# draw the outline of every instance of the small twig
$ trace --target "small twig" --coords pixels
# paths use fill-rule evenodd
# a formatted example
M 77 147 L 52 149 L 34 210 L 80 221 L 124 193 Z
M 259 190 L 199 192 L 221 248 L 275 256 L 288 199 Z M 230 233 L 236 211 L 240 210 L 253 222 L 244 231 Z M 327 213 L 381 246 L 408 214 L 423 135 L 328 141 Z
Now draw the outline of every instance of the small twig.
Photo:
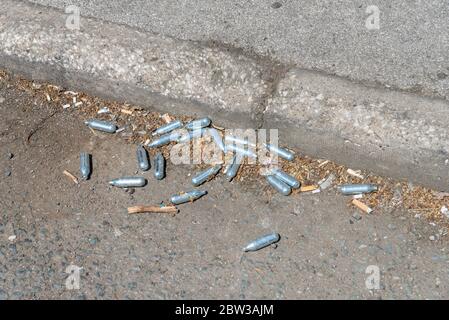
M 156 206 L 136 206 L 132 207 L 128 207 L 128 210 L 127 208 L 129 214 L 146 213 L 165 213 L 174 214 L 178 213 L 178 208 L 175 206 L 166 206 L 162 207 Z
M 64 170 L 63 173 L 65 175 L 71 179 L 75 184 L 78 184 L 79 182 L 78 180 L 73 174 L 66 170 Z

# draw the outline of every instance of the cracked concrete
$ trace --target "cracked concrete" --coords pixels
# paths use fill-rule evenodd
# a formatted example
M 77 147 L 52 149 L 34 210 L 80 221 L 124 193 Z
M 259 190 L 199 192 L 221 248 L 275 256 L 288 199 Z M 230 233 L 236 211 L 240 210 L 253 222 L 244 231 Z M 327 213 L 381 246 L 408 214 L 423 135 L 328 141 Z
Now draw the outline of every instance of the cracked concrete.
M 82 91 L 105 98 L 137 104 L 154 110 L 194 116 L 210 116 L 214 122 L 232 128 L 277 128 L 288 144 L 316 157 L 325 157 L 356 168 L 365 168 L 397 178 L 404 178 L 442 190 L 448 190 L 449 171 L 447 166 L 449 155 L 447 124 L 449 120 L 449 103 L 444 100 L 434 100 L 416 95 L 363 85 L 323 74 L 293 68 L 222 46 L 183 41 L 133 29 L 129 27 L 83 17 L 82 30 L 72 31 L 65 27 L 66 14 L 58 10 L 22 2 L 4 0 L 0 9 L 0 67 L 39 80 L 49 81 L 73 90 Z

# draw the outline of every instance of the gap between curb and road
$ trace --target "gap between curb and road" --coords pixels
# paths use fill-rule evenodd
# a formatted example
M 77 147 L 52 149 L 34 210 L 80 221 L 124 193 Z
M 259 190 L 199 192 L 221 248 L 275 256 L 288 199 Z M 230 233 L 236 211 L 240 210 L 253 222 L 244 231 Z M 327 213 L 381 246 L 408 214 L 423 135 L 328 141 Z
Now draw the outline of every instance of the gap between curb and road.
M 217 123 L 232 128 L 272 128 L 279 129 L 281 143 L 298 149 L 303 153 L 316 157 L 327 158 L 355 168 L 366 169 L 385 175 L 414 182 L 449 192 L 449 138 L 447 126 L 449 122 L 449 101 L 436 99 L 353 82 L 318 72 L 299 69 L 245 54 L 239 50 L 170 38 L 141 31 L 125 26 L 82 17 L 80 30 L 71 30 L 66 27 L 67 15 L 61 11 L 20 1 L 3 0 L 0 10 L 0 67 L 35 80 L 52 82 L 72 90 L 84 91 L 93 95 L 140 105 L 157 111 L 198 116 L 208 115 Z

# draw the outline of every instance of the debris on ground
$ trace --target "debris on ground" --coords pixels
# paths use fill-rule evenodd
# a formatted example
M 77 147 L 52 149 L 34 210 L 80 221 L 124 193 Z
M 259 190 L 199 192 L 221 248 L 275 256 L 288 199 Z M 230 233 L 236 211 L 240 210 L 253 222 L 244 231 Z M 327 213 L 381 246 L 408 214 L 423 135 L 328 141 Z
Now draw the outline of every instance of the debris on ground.
M 368 214 L 369 214 L 374 210 L 368 206 L 364 203 L 360 201 L 357 199 L 353 199 L 351 202 L 351 203 L 362 211 Z
M 110 113 L 110 111 L 108 107 L 104 107 L 102 108 L 96 112 L 98 113 L 96 114 L 105 114 Z
M 364 177 L 365 176 L 361 175 L 361 170 L 356 170 L 358 171 L 348 168 L 347 171 L 348 174 L 352 176 L 356 177 L 360 179 L 364 179 Z
M 157 128 L 157 129 L 152 132 L 152 136 L 161 135 L 166 134 L 176 129 L 178 129 L 182 127 L 182 122 L 178 120 L 177 121 L 169 122 L 167 124 Z
M 310 192 L 315 193 L 319 192 L 319 186 L 315 185 L 308 185 L 306 186 L 301 186 L 299 190 L 302 193 Z
M 166 112 L 165 114 L 161 115 L 161 118 L 165 121 L 163 122 L 168 123 L 172 122 L 172 120 L 170 116 L 170 114 L 169 116 Z
M 81 175 L 83 180 L 87 180 L 90 178 L 91 172 L 91 155 L 85 152 L 81 152 L 80 157 L 80 169 Z
M 198 199 L 207 194 L 207 191 L 195 190 L 187 192 L 186 192 L 175 195 L 170 198 L 171 203 L 175 204 L 175 205 L 184 203 L 188 202 L 192 202 Z
M 317 193 L 328 188 L 328 185 L 338 185 L 360 183 L 377 185 L 379 190 L 364 195 L 363 204 L 370 208 L 375 208 L 377 212 L 389 212 L 394 208 L 403 208 L 410 211 L 413 215 L 418 214 L 428 219 L 442 223 L 447 223 L 447 217 L 440 211 L 444 206 L 448 207 L 448 193 L 410 184 L 404 181 L 396 181 L 392 179 L 373 175 L 365 171 L 351 169 L 333 162 L 327 159 L 314 159 L 296 152 L 292 161 L 279 157 L 279 167 L 284 171 L 302 183 L 300 188 L 292 191 L 293 196 L 304 193 Z M 70 112 L 77 112 L 84 120 L 95 119 L 108 122 L 124 128 L 132 123 L 135 128 L 117 133 L 129 143 L 145 144 L 150 143 L 150 135 L 146 132 L 153 132 L 162 126 L 175 121 L 186 123 L 194 121 L 191 117 L 171 115 L 148 111 L 127 104 L 104 100 L 81 93 L 70 91 L 64 91 L 61 87 L 45 84 L 37 84 L 27 80 L 12 77 L 5 72 L 1 72 L 2 77 L 15 85 L 19 89 L 33 94 L 38 101 L 46 102 L 48 95 L 51 100 L 49 104 L 60 110 L 61 105 L 72 104 L 82 100 L 83 104 L 80 108 L 66 110 Z M 249 165 L 245 160 L 239 167 L 236 175 L 233 180 L 243 183 L 263 183 L 260 165 Z M 177 143 L 176 139 L 169 139 L 165 143 L 148 150 L 151 156 L 161 153 L 165 158 L 169 157 L 170 150 L 168 147 Z M 212 127 L 221 131 L 225 129 L 212 123 Z M 330 177 L 334 177 L 332 183 L 327 183 L 325 179 Z M 395 201 L 397 192 L 401 195 L 400 201 Z M 131 110 L 130 112 L 121 113 L 122 109 Z M 187 201 L 192 201 L 192 197 L 187 197 Z M 197 139 L 204 140 L 203 135 Z
M 440 192 L 432 191 L 432 193 L 437 199 L 442 200 L 447 197 L 449 198 L 449 193 L 447 192 Z
M 79 182 L 77 178 L 77 176 L 76 178 L 73 174 L 66 170 L 64 170 L 63 173 L 65 175 L 71 179 L 75 184 L 79 184 Z
M 160 152 L 158 152 L 155 157 L 154 160 L 154 165 L 155 169 L 154 171 L 154 175 L 157 180 L 161 180 L 165 178 L 165 159 L 162 153 Z
M 318 184 L 321 190 L 325 190 L 331 187 L 333 183 L 336 178 L 336 177 L 333 173 L 328 176 L 329 177 L 324 178 L 318 182 Z
M 143 171 L 148 171 L 150 168 L 150 163 L 147 151 L 146 150 L 142 145 L 139 145 L 137 148 L 136 153 L 138 165 L 138 168 Z
M 128 176 L 130 177 L 125 177 L 114 179 L 108 182 L 112 186 L 113 186 L 121 188 L 130 188 L 143 187 L 147 184 L 147 180 L 143 177 L 135 176 Z
M 272 171 L 275 177 L 277 178 L 288 185 L 290 187 L 294 189 L 300 188 L 301 184 L 296 178 L 277 168 Z
M 377 185 L 369 184 L 347 184 L 343 185 L 340 185 L 339 188 L 340 192 L 345 195 L 353 195 L 370 193 L 374 192 L 378 190 L 378 186 Z
M 221 170 L 222 166 L 220 165 L 215 165 L 215 166 L 208 169 L 204 171 L 199 173 L 193 177 L 191 181 L 194 186 L 198 186 L 209 180 L 217 174 Z
M 449 209 L 445 206 L 443 206 L 440 211 L 446 218 L 449 218 Z
M 267 182 L 277 191 L 281 194 L 285 196 L 287 196 L 291 194 L 292 190 L 290 186 L 283 181 L 279 179 L 275 176 L 274 175 L 270 175 L 266 177 Z
M 148 213 L 162 213 L 177 214 L 179 211 L 177 207 L 175 206 L 134 206 L 132 207 L 128 207 L 128 210 L 127 208 L 129 214 Z
M 256 251 L 275 243 L 279 241 L 281 236 L 277 233 L 273 233 L 264 236 L 255 240 L 251 242 L 246 246 L 243 249 L 244 252 L 252 251 Z
M 92 129 L 110 133 L 115 133 L 117 129 L 117 126 L 114 124 L 110 122 L 98 120 L 96 119 L 89 119 L 91 120 L 86 120 L 85 123 L 88 126 Z
M 268 150 L 278 155 L 282 158 L 287 159 L 285 160 L 291 161 L 293 160 L 295 156 L 294 153 L 286 149 L 282 148 L 269 144 L 263 144 Z
M 132 110 L 124 109 L 124 108 L 120 110 L 121 112 L 122 113 L 128 115 L 132 115 L 133 113 L 133 111 Z

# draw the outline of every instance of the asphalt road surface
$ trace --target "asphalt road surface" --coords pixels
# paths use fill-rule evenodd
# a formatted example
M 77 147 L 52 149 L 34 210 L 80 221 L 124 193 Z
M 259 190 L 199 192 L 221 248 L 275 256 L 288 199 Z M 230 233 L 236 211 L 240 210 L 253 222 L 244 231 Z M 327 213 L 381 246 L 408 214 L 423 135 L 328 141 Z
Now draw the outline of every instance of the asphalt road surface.
M 0 82 L 0 299 L 48 298 L 87 299 L 121 299 L 214 298 L 257 299 L 262 298 L 285 299 L 320 298 L 340 299 L 449 298 L 447 240 L 430 241 L 429 237 L 439 229 L 409 212 L 398 211 L 353 217 L 355 211 L 346 205 L 347 200 L 332 189 L 318 194 L 283 196 L 266 192 L 267 186 L 253 181 L 228 183 L 221 175 L 204 185 L 209 194 L 195 202 L 178 206 L 181 212 L 174 217 L 162 214 L 127 215 L 126 208 L 131 205 L 159 203 L 175 193 L 192 188 L 189 175 L 197 168 L 168 164 L 166 180 L 157 181 L 152 177 L 153 171 L 142 174 L 149 178 L 149 185 L 132 193 L 107 185 L 109 179 L 136 172 L 135 147 L 116 136 L 91 132 L 72 109 L 55 109 L 26 92 L 15 88 L 5 81 Z M 78 175 L 79 154 L 82 150 L 93 154 L 93 173 L 91 179 L 77 185 L 61 173 L 66 169 Z M 273 231 L 281 234 L 281 241 L 276 245 L 253 253 L 242 253 L 243 246 L 259 236 Z M 378 287 L 367 286 L 376 274 L 379 269 Z

